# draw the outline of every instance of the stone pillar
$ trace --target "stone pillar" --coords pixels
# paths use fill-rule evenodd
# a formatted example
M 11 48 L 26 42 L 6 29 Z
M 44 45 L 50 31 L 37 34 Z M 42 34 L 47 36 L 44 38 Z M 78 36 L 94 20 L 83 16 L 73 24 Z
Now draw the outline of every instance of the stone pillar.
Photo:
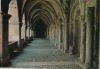
M 29 41 L 29 27 L 28 25 L 27 32 L 27 38 Z
M 69 30 L 69 54 L 73 53 L 72 52 L 71 50 L 73 46 L 73 23 L 72 22 L 71 17 L 70 15 L 70 19 Z
M 94 11 L 94 7 L 88 7 L 87 10 L 87 17 L 86 30 L 86 58 L 85 56 L 86 59 L 85 60 L 86 68 L 90 68 L 91 66 L 91 61 L 92 47 L 92 40 L 93 42 L 92 37 L 92 31 L 93 33 L 92 29 L 92 25 L 94 22 L 93 23 Z
M 82 22 L 81 25 L 81 39 L 80 52 L 80 60 L 83 64 L 85 60 L 85 45 L 86 47 L 85 43 L 86 45 L 85 40 L 85 35 L 86 37 L 85 32 L 86 27 L 85 26 L 86 24 Z
M 8 14 L 0 13 L 0 63 L 2 66 L 7 64 L 5 63 L 8 63 L 9 59 L 8 46 Z
M 81 12 L 81 17 L 82 15 L 81 20 L 81 38 L 80 51 L 80 60 L 83 64 L 85 61 L 85 53 L 86 41 L 86 24 L 85 19 L 86 15 L 85 17 L 86 4 L 86 0 L 84 0 L 84 4 L 83 2 L 84 5 L 82 6 L 83 8 Z
M 19 23 L 19 46 L 21 46 L 21 32 L 22 24 L 24 23 L 20 22 Z
M 72 47 L 73 45 L 73 54 L 75 54 L 76 56 L 75 50 L 76 52 L 76 48 L 74 48 L 78 46 L 75 46 L 76 39 L 75 38 L 76 34 L 75 31 L 76 33 L 75 27 L 75 23 L 76 25 L 75 20 L 71 23 L 73 23 L 73 29 L 72 30 L 73 34 L 72 32 L 73 36 L 72 34 L 73 38 L 72 45 L 73 43 Z
M 70 14 L 71 16 L 70 10 L 71 12 L 70 7 L 70 0 L 67 0 L 66 3 L 65 11 L 66 9 L 65 14 L 67 14 L 66 17 L 66 48 L 65 53 L 68 53 L 69 51 L 69 43 L 70 45 L 69 40 L 70 36 L 69 38 L 70 32 L 69 33 L 70 29 L 69 31 L 70 27 L 70 19 L 71 21 L 70 17 L 71 18 Z
M 60 23 L 59 30 L 59 49 L 62 49 L 62 25 Z
M 31 37 L 31 28 L 29 26 L 29 40 Z
M 96 0 L 96 22 L 99 26 L 99 54 L 98 61 L 99 65 L 98 63 L 98 69 L 100 69 L 100 0 Z
M 27 28 L 28 28 L 27 24 L 25 24 L 25 41 L 27 41 Z
M 67 46 L 68 42 L 67 38 L 68 34 L 67 29 L 67 23 L 65 23 L 64 28 L 64 53 L 67 53 L 67 49 L 68 47 Z
M 57 38 L 57 43 L 59 50 L 60 48 L 60 43 L 61 45 L 60 40 L 60 24 L 58 24 L 57 27 L 57 32 L 58 30 L 57 35 L 58 33 Z
M 7 11 L 8 13 L 8 4 L 6 0 L 2 0 L 2 3 L 1 0 L 0 1 L 0 66 L 7 66 L 9 61 L 9 57 L 8 48 L 8 20 L 11 16 L 12 15 L 8 15 Z M 1 8 L 2 8 L 2 9 L 1 10 Z
M 29 39 L 31 39 L 31 24 L 29 22 Z
M 96 22 L 99 26 L 99 54 L 98 61 L 99 65 L 98 63 L 98 69 L 100 69 L 100 0 L 96 0 Z
M 0 13 L 0 63 L 5 65 L 8 61 L 9 59 L 8 46 L 8 42 L 9 44 L 8 39 L 8 28 L 9 30 L 8 26 L 9 28 L 8 24 L 9 26 L 8 21 L 11 16 L 11 15 L 3 13 Z
M 29 37 L 28 35 L 30 41 L 30 29 L 31 31 L 30 26 L 29 24 L 29 30 L 28 28 L 29 32 Z

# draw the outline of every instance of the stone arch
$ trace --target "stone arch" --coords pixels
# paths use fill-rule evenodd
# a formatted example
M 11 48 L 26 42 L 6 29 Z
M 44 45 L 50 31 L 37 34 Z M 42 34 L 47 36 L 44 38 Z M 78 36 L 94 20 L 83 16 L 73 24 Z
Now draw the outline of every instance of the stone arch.
M 51 32 L 54 32 L 54 33 L 52 37 L 51 35 L 51 39 L 55 41 L 55 37 L 57 33 L 55 33 L 55 31 L 58 29 L 56 29 L 58 26 L 59 30 L 58 28 L 59 32 L 58 33 L 59 35 L 57 36 L 59 38 L 59 42 L 57 43 L 60 43 L 61 38 L 62 40 L 66 38 L 63 37 L 66 36 L 65 34 L 64 36 L 64 32 L 66 25 L 66 21 L 65 12 L 62 10 L 64 10 L 63 7 L 62 7 L 60 2 L 56 0 L 54 1 L 40 1 L 36 0 L 38 1 L 25 1 L 28 3 L 24 3 L 23 10 L 22 11 L 26 10 L 27 19 L 31 22 L 33 23 L 36 21 L 34 20 L 38 18 L 39 15 L 42 19 L 45 19 L 49 26 L 48 28 L 50 29 L 50 27 L 54 27 L 55 29 L 55 30 L 51 30 Z M 63 26 L 61 30 L 61 26 L 59 25 L 63 24 L 64 28 Z M 60 33 L 61 34 L 62 31 L 62 35 L 60 35 Z M 62 19 L 62 21 L 59 20 Z M 31 25 L 33 25 L 32 23 Z M 61 37 L 59 36 L 63 36 Z M 28 8 L 29 7 L 31 8 Z M 63 44 L 62 45 L 63 47 Z
M 80 46 L 76 44 L 76 42 L 79 43 L 78 40 L 80 37 L 77 36 L 82 34 L 80 33 L 82 32 L 78 32 L 79 29 L 77 28 L 81 27 L 77 25 L 81 25 L 80 19 L 81 13 L 80 9 L 81 5 L 80 7 L 80 2 L 77 0 L 76 1 L 72 1 L 71 4 L 70 18 L 70 34 L 69 32 L 70 36 L 70 44 L 73 48 L 74 55 L 75 54 L 77 54 L 78 50 L 80 49 L 78 47 Z M 77 33 L 76 34 L 76 32 L 77 32 Z M 79 54 L 78 55 L 79 57 Z M 76 52 L 76 53 L 75 53 L 75 52 Z
M 73 22 L 74 20 L 73 24 L 74 22 L 73 26 L 74 30 L 73 28 L 73 35 L 74 33 L 73 37 L 74 39 L 73 44 L 75 51 L 74 52 L 79 58 L 80 53 L 79 55 L 80 50 L 80 46 L 81 36 L 81 28 L 80 15 L 80 9 L 76 9 L 74 14 L 74 18 Z

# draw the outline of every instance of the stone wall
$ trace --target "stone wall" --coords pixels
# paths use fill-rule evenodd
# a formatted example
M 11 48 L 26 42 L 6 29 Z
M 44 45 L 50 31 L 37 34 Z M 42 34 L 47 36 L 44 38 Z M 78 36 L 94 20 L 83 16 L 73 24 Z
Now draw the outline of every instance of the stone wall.
M 19 23 L 18 19 L 19 21 L 18 12 L 17 1 L 15 0 L 11 0 L 10 4 L 9 5 L 9 11 L 8 12 L 11 16 L 10 20 L 9 21 L 9 41 L 18 41 L 19 39 Z
M 77 0 L 73 0 L 75 1 L 71 1 L 70 8 L 70 26 L 69 24 L 70 28 L 69 33 L 71 38 L 69 39 L 71 40 L 70 45 L 72 45 L 74 50 L 77 51 L 77 50 L 79 51 L 75 54 L 79 56 L 81 61 L 85 64 L 86 68 L 92 67 L 93 69 L 97 69 L 98 65 L 98 47 L 95 46 L 98 46 L 98 38 L 96 37 L 100 36 L 98 34 L 99 30 L 98 32 L 98 25 L 95 21 L 96 17 L 95 19 L 96 14 L 95 16 L 96 10 L 95 12 L 96 7 L 95 9 L 96 5 L 96 0 L 83 0 L 81 1 Z M 92 8 L 94 9 L 90 10 L 90 13 L 89 10 L 87 9 Z M 97 56 L 96 58 L 94 56 Z M 78 43 L 80 44 L 75 44 Z M 90 27 L 89 25 L 90 23 Z M 77 27 L 78 29 L 76 29 Z M 96 61 L 95 59 L 96 59 L 97 59 Z M 79 30 L 79 33 L 78 31 Z

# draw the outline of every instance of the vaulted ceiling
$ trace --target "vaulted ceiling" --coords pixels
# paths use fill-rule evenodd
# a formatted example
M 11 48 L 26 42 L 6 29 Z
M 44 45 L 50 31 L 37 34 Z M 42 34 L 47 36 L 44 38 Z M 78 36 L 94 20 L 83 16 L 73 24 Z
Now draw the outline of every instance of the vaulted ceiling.
M 25 21 L 29 21 L 32 25 L 36 23 L 34 22 L 38 20 L 38 19 L 42 19 L 46 24 L 46 25 L 55 24 L 57 23 L 56 20 L 60 20 L 63 21 L 64 17 L 64 10 L 63 12 L 64 9 L 62 5 L 60 0 L 18 0 L 18 4 L 19 8 L 18 6 L 19 12 L 19 16 L 21 21 L 22 19 L 22 15 L 23 17 L 24 13 L 27 20 Z

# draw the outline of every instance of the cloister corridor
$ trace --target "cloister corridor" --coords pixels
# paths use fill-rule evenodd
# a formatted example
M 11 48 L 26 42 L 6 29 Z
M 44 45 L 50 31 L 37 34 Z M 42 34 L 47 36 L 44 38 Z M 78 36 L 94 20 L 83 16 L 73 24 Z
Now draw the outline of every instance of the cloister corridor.
M 0 69 L 3 68 L 24 68 L 43 69 L 100 69 L 100 0 L 0 0 Z

